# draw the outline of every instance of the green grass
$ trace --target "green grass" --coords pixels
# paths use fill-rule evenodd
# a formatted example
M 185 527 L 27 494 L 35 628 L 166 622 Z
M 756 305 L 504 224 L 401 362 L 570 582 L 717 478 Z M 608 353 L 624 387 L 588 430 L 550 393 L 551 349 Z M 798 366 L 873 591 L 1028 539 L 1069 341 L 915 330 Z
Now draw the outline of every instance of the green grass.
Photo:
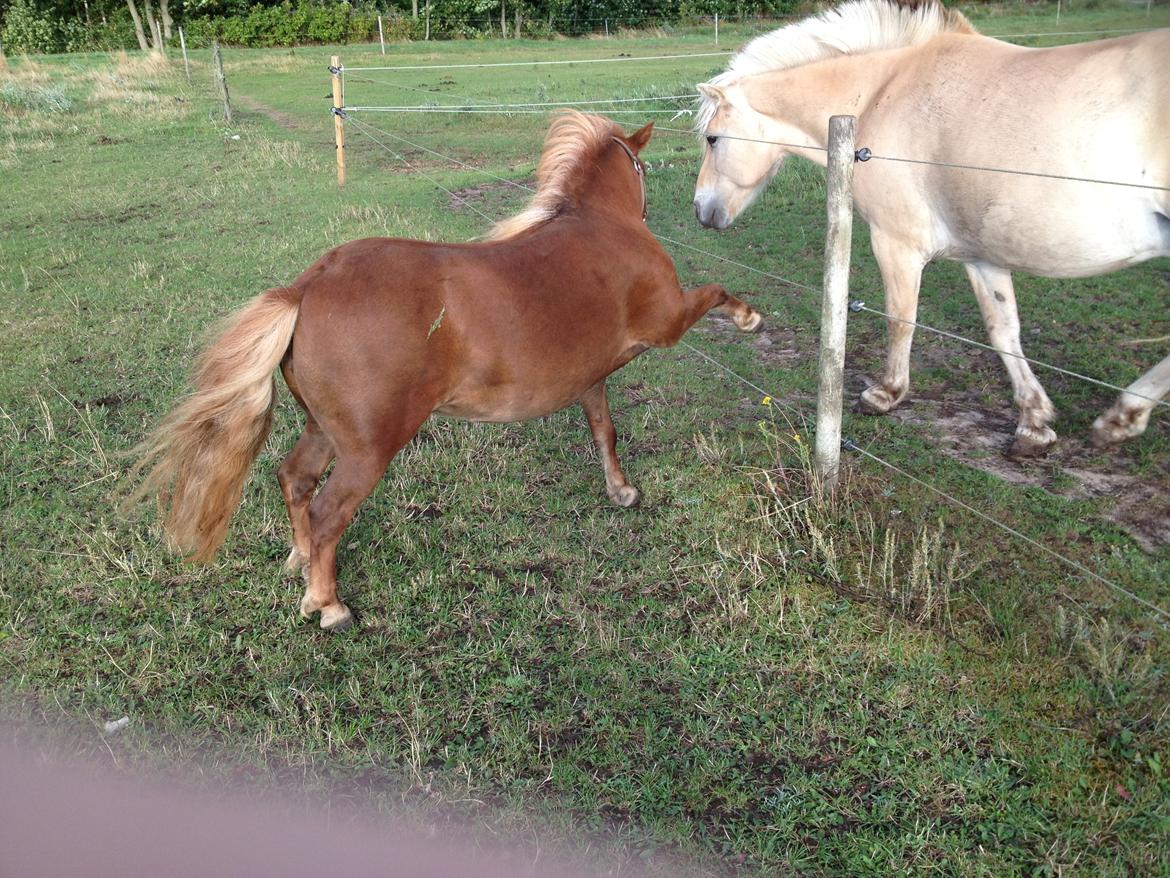
M 295 617 L 300 584 L 279 574 L 289 536 L 273 472 L 298 431 L 287 393 L 222 557 L 203 569 L 168 556 L 148 514 L 126 522 L 114 510 L 129 448 L 174 400 L 208 325 L 251 295 L 289 280 L 328 247 L 371 233 L 460 240 L 483 232 L 487 223 L 351 127 L 348 187 L 335 187 L 326 62 L 337 51 L 349 67 L 381 63 L 375 47 L 226 53 L 238 123 L 220 122 L 205 55 L 188 89 L 180 68 L 97 55 L 8 61 L 13 94 L 58 94 L 69 101 L 51 113 L 15 102 L 0 103 L 0 529 L 0 689 L 12 715 L 53 724 L 73 748 L 138 763 L 321 788 L 415 821 L 468 819 L 520 837 L 539 829 L 569 858 L 655 874 L 1170 875 L 1166 629 L 1146 611 L 904 480 L 857 460 L 839 500 L 788 508 L 808 496 L 806 424 L 784 420 L 786 405 L 811 413 L 819 301 L 781 283 L 672 247 L 685 283 L 722 282 L 767 312 L 767 345 L 709 321 L 687 338 L 776 397 L 771 407 L 685 349 L 649 353 L 613 377 L 611 395 L 624 466 L 645 500 L 637 511 L 610 507 L 588 430 L 577 410 L 507 427 L 432 421 L 396 462 L 342 540 L 340 580 L 360 626 L 329 638 Z M 1040 483 L 1022 488 L 942 453 L 929 413 L 976 406 L 1010 424 L 1010 388 L 995 358 L 922 335 L 915 346 L 913 395 L 924 422 L 847 417 L 847 432 L 867 448 L 1149 599 L 1167 604 L 1170 550 L 1144 551 L 1108 517 L 1116 498 L 1077 492 L 1075 469 L 1166 482 L 1170 442 L 1163 417 L 1122 452 L 1018 466 Z M 816 287 L 820 282 L 824 216 L 822 173 L 793 162 L 732 231 L 701 232 L 689 212 L 698 152 L 693 137 L 660 132 L 648 148 L 650 224 L 657 233 Z M 1166 295 L 1166 261 L 1079 283 L 1017 279 L 1029 354 L 1125 384 L 1156 359 L 1156 348 L 1120 346 L 1118 340 L 1164 334 L 1150 307 Z M 349 102 L 552 101 L 686 91 L 721 65 L 719 57 L 671 62 L 374 74 L 349 77 Z M 528 180 L 548 121 L 543 116 L 362 116 L 375 126 L 509 179 Z M 712 48 L 709 33 L 681 32 L 610 40 L 389 46 L 386 63 L 451 63 L 694 52 Z M 982 339 L 978 310 L 957 265 L 927 271 L 922 320 Z M 518 209 L 524 195 L 382 136 L 414 165 L 495 217 Z M 1059 409 L 1065 445 L 1075 449 L 1110 395 L 1062 376 L 1040 375 Z M 942 524 L 939 559 L 959 552 L 958 577 L 931 566 L 944 601 L 929 613 L 904 587 L 918 569 L 913 547 Z M 859 314 L 850 327 L 849 374 L 875 370 L 885 345 L 882 326 Z M 1145 11 L 1099 9 L 1062 18 L 1061 30 L 1144 25 Z M 880 307 L 880 283 L 861 227 L 855 239 L 854 290 Z M 895 546 L 890 580 L 867 568 L 871 541 Z M 994 16 L 987 32 L 1044 30 L 1035 16 Z M 131 727 L 100 741 L 100 722 L 128 714 Z M 834 539 L 835 568 L 813 531 Z

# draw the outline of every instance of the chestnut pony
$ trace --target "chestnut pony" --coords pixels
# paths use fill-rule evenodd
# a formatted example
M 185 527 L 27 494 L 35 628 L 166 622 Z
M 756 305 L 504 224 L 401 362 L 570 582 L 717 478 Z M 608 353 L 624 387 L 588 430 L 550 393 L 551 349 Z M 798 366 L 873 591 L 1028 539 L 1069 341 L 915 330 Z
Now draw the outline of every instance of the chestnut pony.
M 322 629 L 345 629 L 354 618 L 337 594 L 336 555 L 340 536 L 395 456 L 433 412 L 473 421 L 503 422 L 540 417 L 579 401 L 588 419 L 602 462 L 609 498 L 622 507 L 640 500 L 619 466 L 605 386 L 606 377 L 650 347 L 670 347 L 712 307 L 725 311 L 744 332 L 759 328 L 761 315 L 716 284 L 682 291 L 672 261 L 646 227 L 643 169 L 637 155 L 650 138 L 652 124 L 626 138 L 615 122 L 570 111 L 552 123 L 537 170 L 538 191 L 524 212 L 497 225 L 485 241 L 455 244 L 374 237 L 347 243 L 326 254 L 286 287 L 266 291 L 229 318 L 216 340 L 203 351 L 193 375 L 194 390 L 140 446 L 136 471 L 150 470 L 134 497 L 157 493 L 167 539 L 194 560 L 209 560 L 221 546 L 252 464 L 269 434 L 275 399 L 276 367 L 305 413 L 305 430 L 277 472 L 293 532 L 287 569 L 305 571 L 308 585 L 299 606 L 304 617 L 319 611 Z M 317 484 L 332 461 L 336 464 L 319 492 Z

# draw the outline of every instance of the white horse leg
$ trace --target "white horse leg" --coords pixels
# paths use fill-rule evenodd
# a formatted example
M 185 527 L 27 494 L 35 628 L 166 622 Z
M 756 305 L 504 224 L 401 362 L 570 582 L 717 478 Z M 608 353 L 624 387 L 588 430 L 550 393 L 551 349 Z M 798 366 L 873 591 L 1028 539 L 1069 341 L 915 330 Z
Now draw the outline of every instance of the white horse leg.
M 1091 429 L 1091 441 L 1098 447 L 1111 445 L 1140 434 L 1146 429 L 1151 412 L 1155 404 L 1154 400 L 1161 400 L 1170 390 L 1170 356 L 1168 356 L 1129 386 L 1112 407 L 1096 419 Z
M 1019 411 L 1019 420 L 1010 453 L 1016 456 L 1036 456 L 1044 453 L 1055 443 L 1057 435 L 1050 425 L 1056 418 L 1055 408 L 1023 356 L 1020 340 L 1020 326 L 1011 273 L 1000 268 L 979 263 L 965 266 L 979 305 L 992 346 L 1001 352 L 1000 356 L 1012 383 L 1015 403 Z
M 909 363 L 922 271 L 926 261 L 915 250 L 891 239 L 871 226 L 871 245 L 882 275 L 886 296 L 887 325 L 889 340 L 886 369 L 880 382 L 867 388 L 860 397 L 858 409 L 867 414 L 883 414 L 891 410 L 904 400 L 909 390 Z

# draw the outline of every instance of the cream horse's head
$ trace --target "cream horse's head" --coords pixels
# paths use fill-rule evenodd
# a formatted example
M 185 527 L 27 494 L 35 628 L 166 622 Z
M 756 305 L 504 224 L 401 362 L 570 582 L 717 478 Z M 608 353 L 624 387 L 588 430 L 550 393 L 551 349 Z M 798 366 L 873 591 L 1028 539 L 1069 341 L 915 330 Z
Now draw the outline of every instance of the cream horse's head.
M 725 229 L 750 205 L 781 168 L 788 151 L 773 141 L 782 140 L 777 134 L 777 126 L 749 105 L 740 87 L 734 83 L 723 85 L 703 83 L 696 86 L 702 97 L 698 130 L 704 141 L 704 152 L 695 192 L 694 210 L 700 224 L 708 228 Z

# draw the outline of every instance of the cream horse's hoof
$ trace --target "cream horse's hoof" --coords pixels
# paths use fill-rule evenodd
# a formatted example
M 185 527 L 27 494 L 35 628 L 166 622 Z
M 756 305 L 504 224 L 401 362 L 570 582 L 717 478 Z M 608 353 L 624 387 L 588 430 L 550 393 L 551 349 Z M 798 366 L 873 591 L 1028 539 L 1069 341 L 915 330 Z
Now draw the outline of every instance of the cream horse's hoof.
M 869 387 L 860 395 L 856 407 L 859 412 L 868 415 L 884 415 L 894 409 L 905 397 L 905 393 L 896 397 L 882 386 L 876 384 Z
M 1037 429 L 1018 427 L 1012 443 L 1008 451 L 1008 456 L 1012 458 L 1034 458 L 1042 456 L 1049 452 L 1057 440 L 1057 434 L 1050 428 L 1046 427 Z
M 1114 405 L 1094 421 L 1090 433 L 1090 440 L 1095 448 L 1108 448 L 1144 432 L 1148 424 L 1150 409 L 1122 409 L 1119 405 Z

